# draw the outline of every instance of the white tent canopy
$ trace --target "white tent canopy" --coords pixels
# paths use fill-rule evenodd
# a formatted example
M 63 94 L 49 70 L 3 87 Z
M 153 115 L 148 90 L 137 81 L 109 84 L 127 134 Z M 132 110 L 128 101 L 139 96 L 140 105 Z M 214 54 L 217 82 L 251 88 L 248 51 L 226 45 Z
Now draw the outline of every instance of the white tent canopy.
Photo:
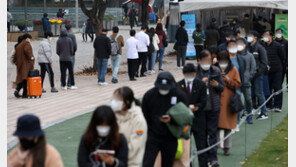
M 221 8 L 236 7 L 236 8 L 241 7 L 252 7 L 271 8 L 280 9 L 284 10 L 288 10 L 288 0 L 185 0 L 181 2 L 180 3 L 180 12 L 184 12 L 196 10 L 215 9 Z

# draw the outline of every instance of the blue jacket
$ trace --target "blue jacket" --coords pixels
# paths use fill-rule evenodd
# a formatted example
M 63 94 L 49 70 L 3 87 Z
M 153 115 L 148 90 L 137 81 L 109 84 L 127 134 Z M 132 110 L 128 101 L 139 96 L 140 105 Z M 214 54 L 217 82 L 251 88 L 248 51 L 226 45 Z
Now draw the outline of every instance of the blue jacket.
M 49 31 L 51 31 L 51 25 L 48 18 L 43 17 L 42 19 L 43 27 L 44 32 Z

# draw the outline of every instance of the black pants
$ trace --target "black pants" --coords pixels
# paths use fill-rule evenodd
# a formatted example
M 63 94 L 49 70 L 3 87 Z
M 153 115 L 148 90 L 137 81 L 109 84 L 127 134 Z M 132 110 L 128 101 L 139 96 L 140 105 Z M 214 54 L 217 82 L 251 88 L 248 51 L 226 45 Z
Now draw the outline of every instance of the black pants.
M 130 79 L 134 79 L 135 76 L 138 63 L 138 59 L 128 59 L 128 74 Z
M 141 72 L 140 70 L 141 75 L 145 75 L 144 74 L 147 70 L 147 66 L 146 68 L 147 62 L 147 52 L 138 52 L 139 56 L 138 63 L 136 71 L 137 75 L 138 74 L 140 66 L 141 64 Z
M 48 63 L 39 63 L 40 67 L 42 82 L 42 89 L 43 87 L 44 80 L 46 73 L 47 72 L 49 76 L 49 80 L 50 82 L 51 88 L 54 88 L 54 75 L 51 65 Z
M 284 67 L 283 69 L 282 82 L 283 83 L 285 76 L 286 78 L 286 84 L 288 84 L 288 67 Z
M 196 55 L 196 60 L 198 61 L 200 54 L 204 47 L 201 45 L 195 45 Z
M 203 111 L 198 111 L 198 115 L 197 118 L 194 119 L 194 124 L 192 125 L 197 127 L 191 127 L 194 128 L 193 133 L 196 145 L 196 147 L 198 151 L 206 148 L 207 147 L 207 143 L 206 126 L 206 113 Z M 208 167 L 208 159 L 207 152 L 204 153 L 199 155 L 198 154 L 199 167 Z
M 83 40 L 86 41 L 87 41 L 87 34 L 86 33 L 82 33 Z
M 269 84 L 270 92 L 271 94 L 278 91 L 282 89 L 282 72 L 273 72 L 275 73 L 270 73 L 268 74 Z M 269 108 L 276 108 L 281 109 L 282 107 L 282 102 L 283 96 L 281 92 L 280 94 L 276 95 L 267 103 L 266 107 Z
M 134 22 L 130 22 L 130 26 L 132 30 L 134 26 Z
M 177 55 L 177 66 L 180 67 L 180 60 L 182 60 L 182 66 L 186 65 L 185 64 L 186 52 L 187 47 L 185 46 L 178 46 Z
M 16 90 L 19 92 L 22 88 L 23 90 L 23 94 L 22 95 L 23 97 L 27 97 L 27 80 L 23 80 L 23 82 L 19 83 L 16 88 Z
M 94 38 L 94 34 L 92 33 L 87 33 L 87 35 L 91 38 L 91 42 L 92 42 Z
M 213 145 L 217 142 L 217 133 L 218 127 L 219 111 L 207 111 L 206 114 L 206 123 L 207 129 L 206 127 L 207 139 L 207 147 Z M 210 162 L 217 161 L 217 149 L 218 147 L 216 146 L 207 152 L 208 156 L 208 161 Z
M 148 70 L 152 70 L 152 53 L 147 53 L 147 59 L 149 60 L 148 64 L 148 68 L 147 66 Z
M 177 149 L 177 144 L 178 146 L 177 140 L 170 140 L 158 139 L 157 137 L 149 136 L 148 134 L 148 138 L 146 144 L 146 148 L 143 161 L 143 167 L 153 167 L 157 156 L 160 150 L 161 152 L 161 167 L 172 167 L 174 162 L 175 156 Z
M 66 75 L 67 69 L 68 69 L 71 80 L 71 86 L 75 85 L 74 76 L 73 74 L 72 63 L 71 61 L 60 61 L 60 66 L 61 76 L 61 80 L 63 88 L 65 85 L 66 87 Z
M 7 31 L 10 32 L 10 22 L 7 22 Z

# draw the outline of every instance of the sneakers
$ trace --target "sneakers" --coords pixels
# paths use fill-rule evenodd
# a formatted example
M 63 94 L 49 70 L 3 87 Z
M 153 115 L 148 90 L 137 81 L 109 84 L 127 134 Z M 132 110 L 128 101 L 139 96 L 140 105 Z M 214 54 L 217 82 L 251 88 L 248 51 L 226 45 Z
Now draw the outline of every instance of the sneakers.
M 150 74 L 152 74 L 150 75 L 155 74 L 155 71 L 153 70 L 152 69 Z
M 62 90 L 67 90 L 67 86 L 63 86 L 65 87 L 61 87 Z
M 235 129 L 234 128 L 235 132 L 239 132 L 240 131 L 239 126 L 238 124 Z
M 268 108 L 265 109 L 268 111 L 272 111 L 274 109 Z
M 260 120 L 268 119 L 268 116 L 265 114 L 261 114 L 255 119 Z
M 18 91 L 17 90 L 14 92 L 14 96 L 17 98 L 18 98 L 22 97 L 20 96 Z
M 59 91 L 57 89 L 53 87 L 51 90 L 51 93 L 57 93 Z
M 276 112 L 280 112 L 283 111 L 279 108 L 275 108 L 274 111 Z
M 254 109 L 252 111 L 252 115 L 257 115 L 255 114 L 259 115 L 261 113 L 256 111 L 258 110 Z
M 79 88 L 78 87 L 73 85 L 74 86 L 69 87 L 70 90 L 74 90 Z
M 252 116 L 248 116 L 246 120 L 248 124 L 253 124 Z
M 165 71 L 163 69 L 159 69 L 159 71 Z
M 111 82 L 115 84 L 118 83 L 118 79 L 114 78 L 112 78 Z
M 210 163 L 210 167 L 219 167 L 220 166 L 218 162 L 219 161 L 214 161 Z
M 99 82 L 98 84 L 101 86 L 107 86 L 109 84 L 106 82 Z
M 135 80 L 137 79 L 134 78 L 130 79 L 130 81 L 137 81 Z
M 46 93 L 46 90 L 42 88 L 42 93 Z
M 231 149 L 227 148 L 223 148 L 223 153 L 225 156 L 229 156 L 230 155 L 230 151 L 229 150 Z

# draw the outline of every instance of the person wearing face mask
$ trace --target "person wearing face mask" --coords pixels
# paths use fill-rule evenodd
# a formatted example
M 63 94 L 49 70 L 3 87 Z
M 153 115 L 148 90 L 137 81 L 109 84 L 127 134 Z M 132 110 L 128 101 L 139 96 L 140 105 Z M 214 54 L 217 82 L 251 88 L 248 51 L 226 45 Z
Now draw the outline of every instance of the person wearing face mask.
M 264 80 L 264 76 L 267 71 L 268 61 L 266 51 L 264 47 L 257 41 L 258 39 L 258 33 L 255 31 L 249 31 L 247 39 L 249 43 L 248 50 L 248 51 L 253 54 L 254 57 L 256 62 L 256 69 L 254 77 L 252 81 L 253 106 L 256 107 L 256 97 L 258 100 L 258 106 L 261 106 L 265 101 L 266 100 L 264 94 L 263 85 L 262 87 Z M 267 119 L 268 117 L 266 113 L 266 105 L 262 105 L 264 106 L 261 109 L 261 114 L 256 118 L 259 120 Z
M 113 95 L 113 99 L 111 103 L 111 107 L 115 113 L 119 127 L 119 132 L 125 135 L 126 137 L 129 150 L 128 159 L 128 167 L 140 167 L 143 159 L 147 137 L 147 130 L 148 130 L 146 121 L 143 115 L 141 107 L 141 103 L 135 98 L 132 90 L 128 87 L 122 87 L 115 90 Z
M 52 55 L 51 40 L 53 36 L 52 32 L 50 31 L 45 32 L 45 33 L 43 41 L 40 43 L 38 51 L 38 55 L 37 60 L 40 66 L 41 75 L 42 83 L 42 93 L 46 93 L 46 91 L 43 87 L 44 80 L 46 72 L 48 73 L 51 87 L 51 92 L 54 93 L 58 92 L 54 85 L 54 74 L 52 68 L 52 62 L 53 64 Z
M 32 47 L 30 43 L 30 39 L 32 39 L 31 35 L 29 34 L 24 34 L 22 38 L 22 42 L 18 44 L 15 48 L 15 52 L 13 57 L 13 61 L 16 66 L 17 75 L 16 80 L 14 83 L 17 86 L 15 91 L 14 94 L 16 98 L 22 97 L 23 98 L 28 98 L 27 91 L 27 80 L 29 72 L 29 70 L 33 70 L 34 69 L 34 65 L 35 59 L 33 53 Z M 22 96 L 19 95 L 19 91 L 23 88 L 23 92 Z
M 127 167 L 128 159 L 128 153 L 129 153 L 127 141 L 124 135 L 120 134 L 118 125 L 116 121 L 116 117 L 112 109 L 108 106 L 99 106 L 94 111 L 89 124 L 86 130 L 81 139 L 78 151 L 78 167 L 112 167 L 116 166 L 121 167 Z
M 155 87 L 151 89 L 146 92 L 143 98 L 142 105 L 142 110 L 148 126 L 148 138 L 146 144 L 146 148 L 143 163 L 143 167 L 153 167 L 159 150 L 161 153 L 161 160 L 162 162 L 161 167 L 172 167 L 173 165 L 177 149 L 177 138 L 171 133 L 166 124 L 171 122 L 171 118 L 167 113 L 170 108 L 180 102 L 182 102 L 187 106 L 187 98 L 185 93 L 177 87 L 175 80 L 173 76 L 170 72 L 160 72 L 155 82 Z
M 283 77 L 282 81 L 284 81 L 285 76 L 286 78 L 286 82 L 288 85 L 288 40 L 286 40 L 283 36 L 283 30 L 280 28 L 279 27 L 276 31 L 276 38 L 275 40 L 281 44 L 282 48 L 284 48 L 285 54 L 285 56 L 283 66 L 283 74 L 282 79 Z
M 285 58 L 285 53 L 284 49 L 281 45 L 281 44 L 273 40 L 273 33 L 270 31 L 265 31 L 263 35 L 263 38 L 264 42 L 263 46 L 266 50 L 270 68 L 268 72 L 268 77 L 269 83 L 270 93 L 279 91 L 282 87 L 282 81 L 283 69 Z M 281 92 L 279 95 L 277 95 L 270 100 L 267 104 L 267 108 L 271 109 L 277 112 L 281 112 L 283 96 Z
M 201 150 L 205 148 L 206 148 L 207 141 L 206 134 L 206 117 L 205 113 L 203 109 L 206 104 L 206 85 L 202 81 L 197 78 L 196 77 L 196 68 L 193 63 L 189 63 L 184 66 L 183 71 L 184 79 L 178 82 L 178 84 L 182 90 L 186 93 L 189 101 L 189 106 L 195 117 L 193 123 L 192 127 L 192 132 L 194 136 L 195 141 L 197 150 Z M 182 164 L 183 161 L 183 165 L 184 167 L 189 160 L 190 156 L 190 140 L 182 140 L 183 144 L 183 154 L 180 160 Z M 200 167 L 207 167 L 208 165 L 207 157 L 207 153 L 203 153 L 198 156 L 199 164 Z
M 34 115 L 28 114 L 22 116 L 18 118 L 16 131 L 14 132 L 14 136 L 18 137 L 20 143 L 8 154 L 7 161 L 7 166 L 10 167 L 64 167 L 62 159 L 58 151 L 51 145 L 46 142 L 46 138 L 44 133 L 41 128 L 39 118 Z
M 256 63 L 253 55 L 247 51 L 246 46 L 245 40 L 241 38 L 239 38 L 236 43 L 239 49 L 237 54 L 238 58 L 242 61 L 239 61 L 240 75 L 240 77 L 242 85 L 241 90 L 244 96 L 245 102 L 246 113 L 243 114 L 243 116 L 251 113 L 253 108 L 252 104 L 251 87 L 251 79 L 252 81 L 254 74 L 255 76 L 256 68 Z M 252 116 L 250 114 L 247 118 L 247 123 L 249 124 L 253 124 Z
M 225 38 L 225 42 L 221 43 L 218 47 L 219 48 L 219 52 L 224 51 L 228 50 L 227 49 L 227 42 L 232 40 L 236 40 L 236 38 L 232 31 L 227 33 Z
M 199 65 L 197 69 L 197 78 L 205 83 L 207 88 L 206 87 L 207 101 L 205 108 L 204 106 L 204 111 L 206 114 L 206 138 L 208 139 L 207 144 L 208 142 L 207 146 L 215 144 L 217 141 L 217 136 L 218 120 L 220 111 L 221 101 L 220 97 L 222 92 L 223 92 L 224 87 L 224 83 L 222 77 L 221 72 L 219 68 L 213 65 L 211 65 L 211 55 L 209 51 L 207 50 L 203 50 L 200 55 L 199 64 Z M 207 152 L 208 160 L 208 161 L 212 167 L 218 167 L 219 165 L 217 155 L 217 147 L 213 148 Z
M 221 110 L 219 116 L 218 126 L 219 130 L 219 140 L 220 140 L 226 136 L 230 133 L 231 133 L 231 130 L 236 128 L 237 122 L 238 116 L 237 118 L 238 113 L 232 113 L 230 110 L 230 106 L 231 98 L 234 94 L 236 89 L 240 88 L 241 84 L 240 76 L 238 71 L 235 66 L 231 63 L 230 57 L 227 51 L 221 51 L 223 52 L 219 52 L 217 57 L 218 59 L 220 68 L 223 74 L 223 79 L 225 86 L 225 87 L 221 95 Z M 221 148 L 223 149 L 224 155 L 229 156 L 230 154 L 229 149 L 230 151 L 231 145 L 232 147 L 231 136 L 224 141 L 220 144 Z

